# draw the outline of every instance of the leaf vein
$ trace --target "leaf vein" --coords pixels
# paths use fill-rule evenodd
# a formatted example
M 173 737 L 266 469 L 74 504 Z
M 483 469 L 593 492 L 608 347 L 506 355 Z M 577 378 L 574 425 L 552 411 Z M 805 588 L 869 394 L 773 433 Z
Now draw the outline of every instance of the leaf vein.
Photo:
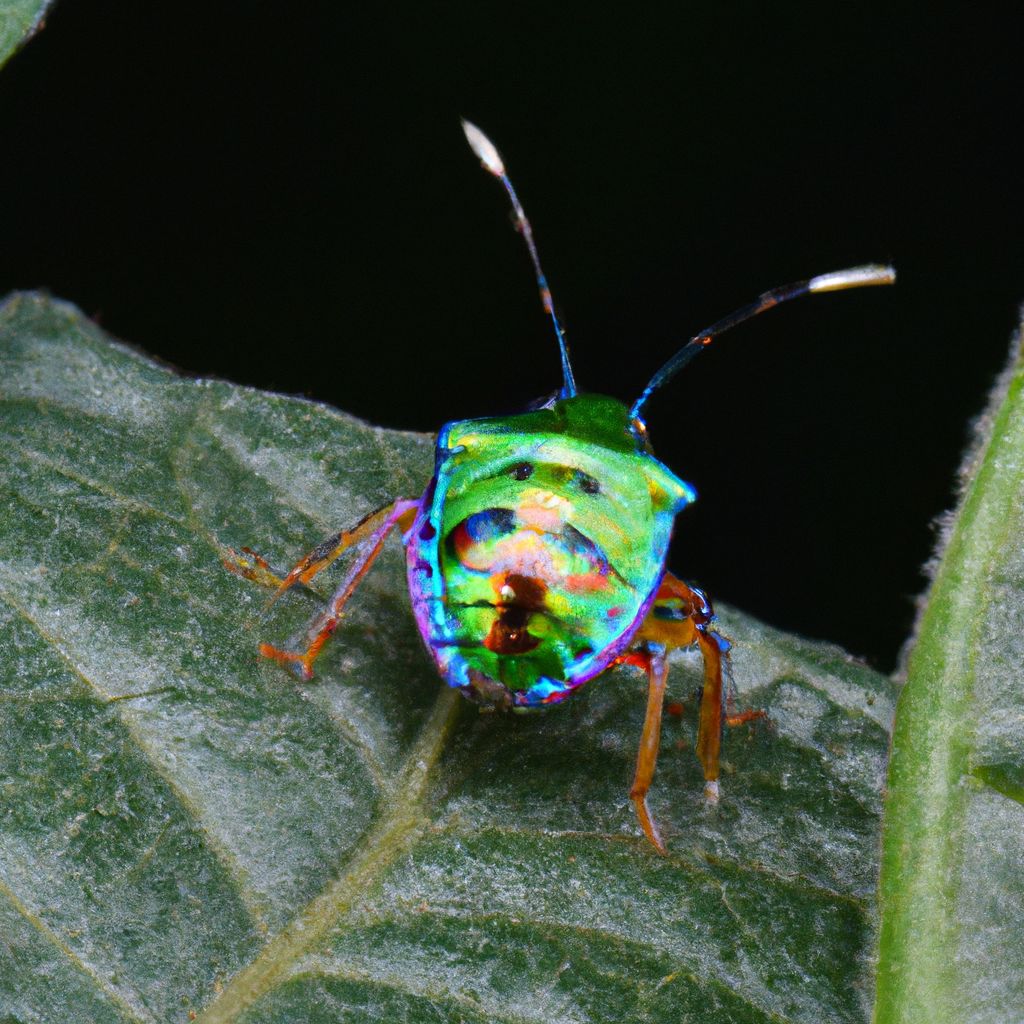
M 193 445 L 196 431 L 202 429 L 213 396 L 206 391 L 194 406 L 193 413 L 183 427 L 180 439 L 171 459 L 171 469 L 175 485 L 185 504 L 188 520 L 198 534 L 205 538 L 218 562 L 218 569 L 229 550 L 205 525 L 187 484 L 181 461 L 188 448 Z M 326 716 L 340 736 L 352 747 L 371 777 L 378 792 L 383 793 L 388 789 L 388 773 L 368 742 L 356 722 L 341 713 L 327 700 L 313 695 L 306 689 L 297 687 L 296 692 Z M 315 595 L 319 601 L 327 600 L 325 596 L 306 584 L 305 588 Z M 213 431 L 206 430 L 206 435 L 217 441 L 230 453 Z M 302 509 L 304 516 L 309 513 Z
M 82 474 L 37 450 L 26 447 L 24 443 L 12 437 L 6 451 L 15 451 L 21 456 L 26 456 L 70 480 L 88 489 L 120 503 L 133 511 L 180 525 L 186 525 L 184 520 L 136 498 L 123 494 L 111 487 Z M 5 455 L 5 459 L 9 464 L 16 461 Z
M 113 1003 L 133 1020 L 141 1022 L 150 1022 L 155 1020 L 146 1010 L 138 999 L 138 994 L 134 992 L 129 995 L 123 991 L 110 985 L 93 966 L 81 959 L 60 937 L 53 929 L 49 926 L 18 897 L 6 882 L 0 879 L 0 892 L 19 915 L 29 923 L 44 939 L 58 950 L 76 969 L 87 977 L 103 995 L 107 999 Z
M 426 827 L 424 802 L 431 773 L 442 753 L 447 736 L 453 725 L 461 697 L 455 689 L 442 689 L 398 775 L 400 780 L 383 816 L 345 872 L 302 909 L 263 949 L 249 965 L 238 972 L 208 1006 L 200 1019 L 205 1024 L 226 1024 L 239 1018 L 249 1007 L 281 981 L 295 962 L 305 955 L 352 909 L 356 899 L 371 889 L 394 860 L 410 846 Z
M 571 924 L 555 919 L 540 918 L 501 910 L 483 913 L 455 905 L 446 908 L 430 907 L 415 910 L 416 914 L 476 923 L 499 921 L 517 928 L 526 928 L 547 933 L 566 934 L 608 942 L 624 951 L 635 951 L 650 955 L 659 951 L 655 947 L 612 929 L 590 925 Z M 698 968 L 706 968 L 706 961 L 701 961 L 685 965 L 688 980 L 701 989 L 715 989 L 728 993 L 730 997 L 762 1014 L 774 1024 L 789 1024 L 789 1019 L 759 1004 L 740 992 L 728 981 L 707 974 L 701 975 L 694 972 Z M 376 916 L 375 923 L 405 924 L 409 916 L 398 914 Z M 636 989 L 642 990 L 641 984 L 631 975 L 616 975 L 617 981 L 630 981 Z M 666 952 L 665 956 L 680 962 L 679 954 Z M 670 973 L 678 973 L 679 967 Z
M 199 805 L 167 770 L 156 753 L 133 722 L 130 712 L 130 706 L 102 688 L 72 657 L 60 638 L 45 628 L 28 610 L 10 594 L 0 588 L 0 599 L 21 616 L 54 651 L 76 678 L 105 705 L 112 707 L 134 744 L 189 818 L 198 824 L 207 820 Z M 262 910 L 255 896 L 246 885 L 248 873 L 231 850 L 217 838 L 213 829 L 201 828 L 198 833 L 234 883 L 238 897 L 251 917 L 253 926 L 262 930 L 265 926 Z
M 511 1015 L 505 1011 L 497 1011 L 475 999 L 450 989 L 432 990 L 426 987 L 412 985 L 408 976 L 381 976 L 358 970 L 317 957 L 306 965 L 298 964 L 295 971 L 290 974 L 290 980 L 298 980 L 307 977 L 320 977 L 354 982 L 422 999 L 435 1001 L 440 997 L 464 1008 L 478 1013 L 491 1024 L 534 1024 L 539 1018 L 532 1016 Z M 547 1024 L 548 1018 L 540 1018 Z
M 511 825 L 492 824 L 475 825 L 471 831 L 452 824 L 439 830 L 446 833 L 478 836 L 485 833 L 514 836 L 548 842 L 565 839 L 594 839 L 608 844 L 647 850 L 643 840 L 633 836 L 595 831 L 573 830 L 540 830 Z M 756 865 L 729 859 L 716 857 L 713 864 L 745 873 L 768 877 L 788 887 L 797 888 L 852 906 L 867 915 L 868 909 L 866 900 L 831 888 L 800 874 L 785 874 L 762 864 Z M 715 872 L 692 860 L 684 858 L 670 849 L 659 861 L 707 881 L 720 885 L 721 881 Z

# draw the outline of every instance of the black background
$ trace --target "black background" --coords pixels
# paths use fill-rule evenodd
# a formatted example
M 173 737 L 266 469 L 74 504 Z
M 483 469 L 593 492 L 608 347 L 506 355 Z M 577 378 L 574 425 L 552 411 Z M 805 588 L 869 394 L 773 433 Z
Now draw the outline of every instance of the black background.
M 484 4 L 364 9 L 325 0 L 290 6 L 66 1 L 0 77 L 1 290 L 41 286 L 78 304 L 110 331 L 187 370 L 322 399 L 378 423 L 433 432 L 445 420 L 513 411 L 558 385 L 557 352 L 498 185 L 481 172 L 460 135 L 459 116 L 477 121 L 500 146 L 531 218 L 557 302 L 567 322 L 580 385 L 630 399 L 683 339 L 773 285 L 864 261 L 895 261 L 899 287 L 804 299 L 725 336 L 647 407 L 657 453 L 702 495 L 678 523 L 672 566 L 684 577 L 775 624 L 839 642 L 889 669 L 909 629 L 937 514 L 949 506 L 968 424 L 1003 362 L 1024 289 L 1019 159 L 1022 16 L 969 6 L 701 5 L 626 9 Z

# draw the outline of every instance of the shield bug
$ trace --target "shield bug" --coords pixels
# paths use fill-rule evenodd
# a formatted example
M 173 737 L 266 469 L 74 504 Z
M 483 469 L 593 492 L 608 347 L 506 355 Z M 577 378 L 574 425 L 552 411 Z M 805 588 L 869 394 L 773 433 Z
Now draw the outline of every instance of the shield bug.
M 565 337 L 537 252 L 529 222 L 496 148 L 478 128 L 464 121 L 466 139 L 486 170 L 502 183 L 528 249 L 544 309 L 552 322 L 561 355 L 562 386 L 544 406 L 515 415 L 449 422 L 439 431 L 433 477 L 421 498 L 400 498 L 320 543 L 283 577 L 252 552 L 228 558 L 228 569 L 276 588 L 275 598 L 298 582 L 306 583 L 344 554 L 348 568 L 325 609 L 310 623 L 302 649 L 288 650 L 262 643 L 259 651 L 309 680 L 318 654 L 337 626 L 347 602 L 396 526 L 402 533 L 412 607 L 422 639 L 443 680 L 475 702 L 494 709 L 525 711 L 555 704 L 612 667 L 624 663 L 640 667 L 648 677 L 648 700 L 630 796 L 645 836 L 660 853 L 666 850 L 645 800 L 656 766 L 669 651 L 697 645 L 704 661 L 696 748 L 709 801 L 718 799 L 719 753 L 723 726 L 759 718 L 761 711 L 734 713 L 727 690 L 729 643 L 714 627 L 714 612 L 706 596 L 665 570 L 675 516 L 697 497 L 694 490 L 654 456 L 642 412 L 649 398 L 719 334 L 778 304 L 811 293 L 893 283 L 894 269 L 872 264 L 825 274 L 773 290 L 692 337 L 652 378 L 632 407 L 604 395 L 577 392 Z

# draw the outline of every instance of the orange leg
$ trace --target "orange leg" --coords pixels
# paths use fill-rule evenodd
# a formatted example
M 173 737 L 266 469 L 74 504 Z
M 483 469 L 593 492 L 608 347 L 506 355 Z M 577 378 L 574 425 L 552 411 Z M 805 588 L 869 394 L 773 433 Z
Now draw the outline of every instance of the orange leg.
M 292 569 L 280 582 L 267 605 L 274 602 L 297 582 L 307 584 L 320 572 L 325 569 L 351 547 L 359 547 L 384 529 L 384 537 L 404 517 L 408 518 L 405 527 L 410 525 L 418 506 L 418 502 L 406 499 L 401 499 L 367 515 L 352 529 L 339 531 L 324 540 L 295 565 Z
M 697 754 L 703 768 L 705 779 L 705 797 L 711 803 L 717 802 L 719 795 L 719 760 L 723 727 L 736 727 L 753 721 L 767 719 L 767 712 L 761 709 L 735 710 L 735 699 L 731 688 L 723 684 L 729 677 L 729 642 L 721 634 L 704 624 L 696 627 L 697 641 L 702 654 L 704 668 L 697 742 Z
M 261 654 L 293 669 L 303 680 L 313 678 L 312 664 L 339 623 L 344 606 L 381 551 L 388 535 L 395 526 L 408 527 L 414 518 L 420 503 L 407 499 L 401 499 L 365 517 L 355 528 L 332 535 L 314 549 L 283 578 L 276 576 L 259 556 L 247 551 L 249 558 L 244 560 L 234 556 L 234 564 L 225 559 L 225 564 L 229 569 L 247 577 L 277 587 L 270 603 L 297 582 L 307 583 L 348 549 L 352 549 L 354 556 L 342 580 L 324 610 L 313 619 L 306 631 L 307 646 L 301 651 L 283 650 L 266 643 L 259 645 Z
M 709 602 L 701 592 L 689 587 L 670 573 L 666 573 L 653 606 L 637 634 L 635 653 L 624 658 L 647 668 L 650 680 L 647 713 L 638 756 L 637 772 L 631 792 L 644 833 L 660 853 L 665 851 L 644 799 L 652 777 L 657 753 L 660 723 L 652 723 L 651 714 L 661 714 L 668 651 L 697 644 L 701 652 L 704 666 L 696 750 L 705 778 L 705 798 L 715 803 L 719 796 L 719 765 L 723 725 L 733 726 L 766 717 L 762 710 L 735 712 L 732 694 L 726 692 L 725 681 L 728 677 L 728 641 L 712 628 L 714 613 Z
M 701 630 L 697 630 L 697 641 L 701 651 L 704 669 L 696 749 L 705 777 L 705 798 L 710 802 L 717 802 L 719 795 L 719 760 L 721 744 L 723 719 L 723 682 L 722 663 L 723 655 L 716 638 Z
M 222 558 L 222 564 L 228 571 L 266 587 L 276 588 L 281 584 L 283 577 L 275 572 L 266 560 L 250 548 L 244 547 L 239 551 L 228 548 Z
M 636 768 L 630 794 L 638 819 L 646 837 L 663 856 L 667 851 L 648 806 L 646 798 L 654 775 L 659 748 L 663 700 L 668 671 L 668 665 L 664 648 L 648 651 L 645 658 L 649 684 L 647 708 L 637 756 Z

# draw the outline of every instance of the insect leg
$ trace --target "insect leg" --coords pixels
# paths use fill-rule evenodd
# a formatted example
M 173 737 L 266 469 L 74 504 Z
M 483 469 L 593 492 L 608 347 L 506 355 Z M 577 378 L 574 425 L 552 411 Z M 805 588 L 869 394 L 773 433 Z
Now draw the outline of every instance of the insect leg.
M 646 669 L 648 676 L 648 699 L 643 728 L 640 741 L 634 778 L 629 794 L 645 836 L 663 856 L 667 851 L 656 824 L 650 812 L 646 799 L 655 771 L 660 739 L 662 708 L 668 669 L 668 664 L 664 648 L 653 646 L 645 655 Z
M 354 556 L 344 576 L 325 609 L 313 619 L 306 631 L 307 647 L 299 652 L 280 649 L 265 643 L 260 645 L 260 653 L 294 669 L 301 678 L 312 679 L 312 665 L 324 645 L 338 625 L 344 606 L 381 551 L 388 535 L 394 527 L 410 525 L 420 504 L 416 500 L 401 499 L 367 516 L 355 529 L 333 535 L 312 551 L 281 581 L 274 598 L 298 581 L 307 582 L 346 550 L 353 549 Z
M 249 547 L 244 547 L 239 551 L 227 547 L 222 557 L 222 564 L 226 569 L 234 574 L 266 587 L 277 588 L 281 585 L 284 576 L 273 569 L 267 561 Z
M 320 572 L 326 568 L 348 549 L 361 544 L 368 538 L 374 536 L 383 524 L 387 533 L 404 515 L 409 515 L 409 522 L 405 525 L 411 525 L 412 514 L 418 507 L 418 502 L 410 499 L 399 499 L 393 503 L 368 514 L 353 528 L 339 531 L 325 539 L 296 564 L 280 582 L 268 605 L 272 603 L 298 581 L 307 584 Z
M 704 667 L 696 750 L 705 778 L 705 798 L 711 802 L 717 802 L 719 795 L 719 765 L 723 720 L 723 660 L 728 657 L 727 647 L 719 645 L 722 638 L 715 632 L 698 629 L 697 640 L 703 659 Z
M 307 584 L 321 571 L 326 568 L 344 552 L 364 539 L 399 505 L 405 504 L 410 506 L 406 513 L 410 521 L 401 525 L 405 528 L 410 525 L 418 503 L 409 499 L 400 500 L 369 513 L 353 528 L 336 532 L 316 546 L 286 574 L 274 569 L 263 557 L 247 546 L 238 551 L 228 548 L 222 560 L 224 567 L 234 574 L 275 590 L 267 603 L 268 608 L 287 590 L 299 582 Z
M 719 794 L 719 764 L 723 725 L 733 726 L 767 717 L 762 710 L 735 711 L 733 692 L 724 685 L 729 679 L 729 640 L 712 628 L 715 616 L 710 602 L 702 592 L 689 586 L 670 573 L 665 573 L 655 603 L 637 635 L 639 641 L 663 645 L 667 649 L 689 646 L 696 642 L 701 652 L 704 667 L 696 751 L 705 776 L 705 797 L 712 802 L 717 801 Z

